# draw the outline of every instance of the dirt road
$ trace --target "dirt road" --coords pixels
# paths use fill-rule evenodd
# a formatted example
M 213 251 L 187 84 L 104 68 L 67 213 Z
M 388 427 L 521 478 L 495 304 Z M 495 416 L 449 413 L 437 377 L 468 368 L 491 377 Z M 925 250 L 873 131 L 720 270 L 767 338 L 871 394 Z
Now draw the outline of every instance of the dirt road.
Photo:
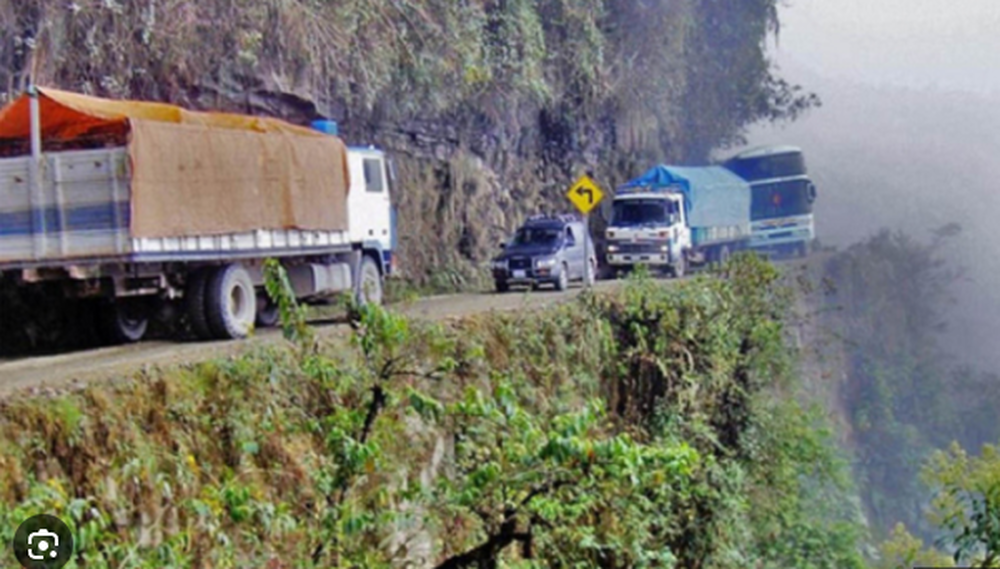
M 165 368 L 234 355 L 261 345 L 283 342 L 280 332 L 275 330 L 263 330 L 249 340 L 200 343 L 183 343 L 159 341 L 49 356 L 0 362 L 0 397 L 27 390 L 33 392 L 64 388 L 88 382 L 128 377 L 144 369 Z M 492 294 L 465 294 L 426 298 L 407 304 L 394 305 L 393 309 L 417 318 L 443 319 L 468 315 L 486 311 L 539 308 L 575 297 L 582 289 L 575 288 L 565 292 L 540 291 L 527 293 L 513 292 L 504 295 Z M 327 322 L 316 325 L 322 336 L 345 333 L 346 325 Z M 606 290 L 618 285 L 615 281 L 601 281 L 596 288 Z

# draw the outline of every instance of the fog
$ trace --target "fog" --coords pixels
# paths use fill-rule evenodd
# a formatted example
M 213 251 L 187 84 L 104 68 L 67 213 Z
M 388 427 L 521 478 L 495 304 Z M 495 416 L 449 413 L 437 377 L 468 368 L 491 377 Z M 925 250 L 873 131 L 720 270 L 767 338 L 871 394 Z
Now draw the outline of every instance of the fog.
M 957 298 L 946 343 L 961 358 L 980 367 L 1000 371 L 1000 286 L 1000 104 L 1000 3 L 995 0 L 881 0 L 818 0 L 794 2 L 783 7 L 781 36 L 771 50 L 783 76 L 819 94 L 824 104 L 797 122 L 784 127 L 759 127 L 750 132 L 750 144 L 787 143 L 802 145 L 820 193 L 816 208 L 818 238 L 824 243 L 845 246 L 885 227 L 902 230 L 926 239 L 932 230 L 952 221 L 961 224 L 964 231 L 947 250 L 954 261 L 968 269 L 968 278 L 956 287 Z

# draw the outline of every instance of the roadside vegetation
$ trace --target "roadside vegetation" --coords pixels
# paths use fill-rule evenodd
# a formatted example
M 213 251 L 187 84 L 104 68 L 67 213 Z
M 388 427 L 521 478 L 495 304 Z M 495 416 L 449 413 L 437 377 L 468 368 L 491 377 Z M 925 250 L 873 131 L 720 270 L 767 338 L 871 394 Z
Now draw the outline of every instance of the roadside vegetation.
M 785 294 L 773 267 L 747 256 L 733 261 L 722 274 L 667 287 L 638 276 L 617 293 L 590 296 L 537 313 L 488 314 L 445 325 L 409 320 L 377 307 L 352 310 L 353 332 L 346 344 L 319 343 L 289 297 L 280 271 L 269 271 L 269 288 L 281 301 L 287 346 L 84 389 L 50 399 L 16 398 L 0 408 L 0 525 L 8 533 L 22 517 L 43 511 L 59 514 L 76 528 L 77 567 L 266 567 L 395 566 L 408 560 L 424 567 L 863 567 L 858 551 L 863 528 L 845 498 L 851 487 L 820 412 L 797 404 L 792 358 L 783 341 Z

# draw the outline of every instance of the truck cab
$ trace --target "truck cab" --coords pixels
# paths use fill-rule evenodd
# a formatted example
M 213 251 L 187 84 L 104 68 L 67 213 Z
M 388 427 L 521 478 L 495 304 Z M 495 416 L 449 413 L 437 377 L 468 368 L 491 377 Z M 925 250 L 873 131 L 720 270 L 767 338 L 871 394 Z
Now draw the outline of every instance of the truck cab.
M 613 200 L 610 220 L 606 232 L 606 257 L 608 265 L 617 273 L 627 272 L 638 265 L 645 265 L 657 271 L 669 272 L 674 275 L 683 275 L 686 264 L 686 252 L 691 246 L 691 231 L 687 222 L 683 193 L 670 191 L 634 191 L 622 188 Z

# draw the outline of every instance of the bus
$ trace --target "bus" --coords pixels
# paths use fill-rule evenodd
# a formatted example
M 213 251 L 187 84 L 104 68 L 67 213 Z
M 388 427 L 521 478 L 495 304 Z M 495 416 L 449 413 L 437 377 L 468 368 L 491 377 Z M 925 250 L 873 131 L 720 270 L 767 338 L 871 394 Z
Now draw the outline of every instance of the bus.
M 766 254 L 806 256 L 815 238 L 813 207 L 816 196 L 816 187 L 808 176 L 802 149 L 790 146 L 777 146 L 752 149 L 741 153 L 724 162 L 723 166 L 750 183 L 752 191 L 751 210 L 751 231 L 750 248 Z

